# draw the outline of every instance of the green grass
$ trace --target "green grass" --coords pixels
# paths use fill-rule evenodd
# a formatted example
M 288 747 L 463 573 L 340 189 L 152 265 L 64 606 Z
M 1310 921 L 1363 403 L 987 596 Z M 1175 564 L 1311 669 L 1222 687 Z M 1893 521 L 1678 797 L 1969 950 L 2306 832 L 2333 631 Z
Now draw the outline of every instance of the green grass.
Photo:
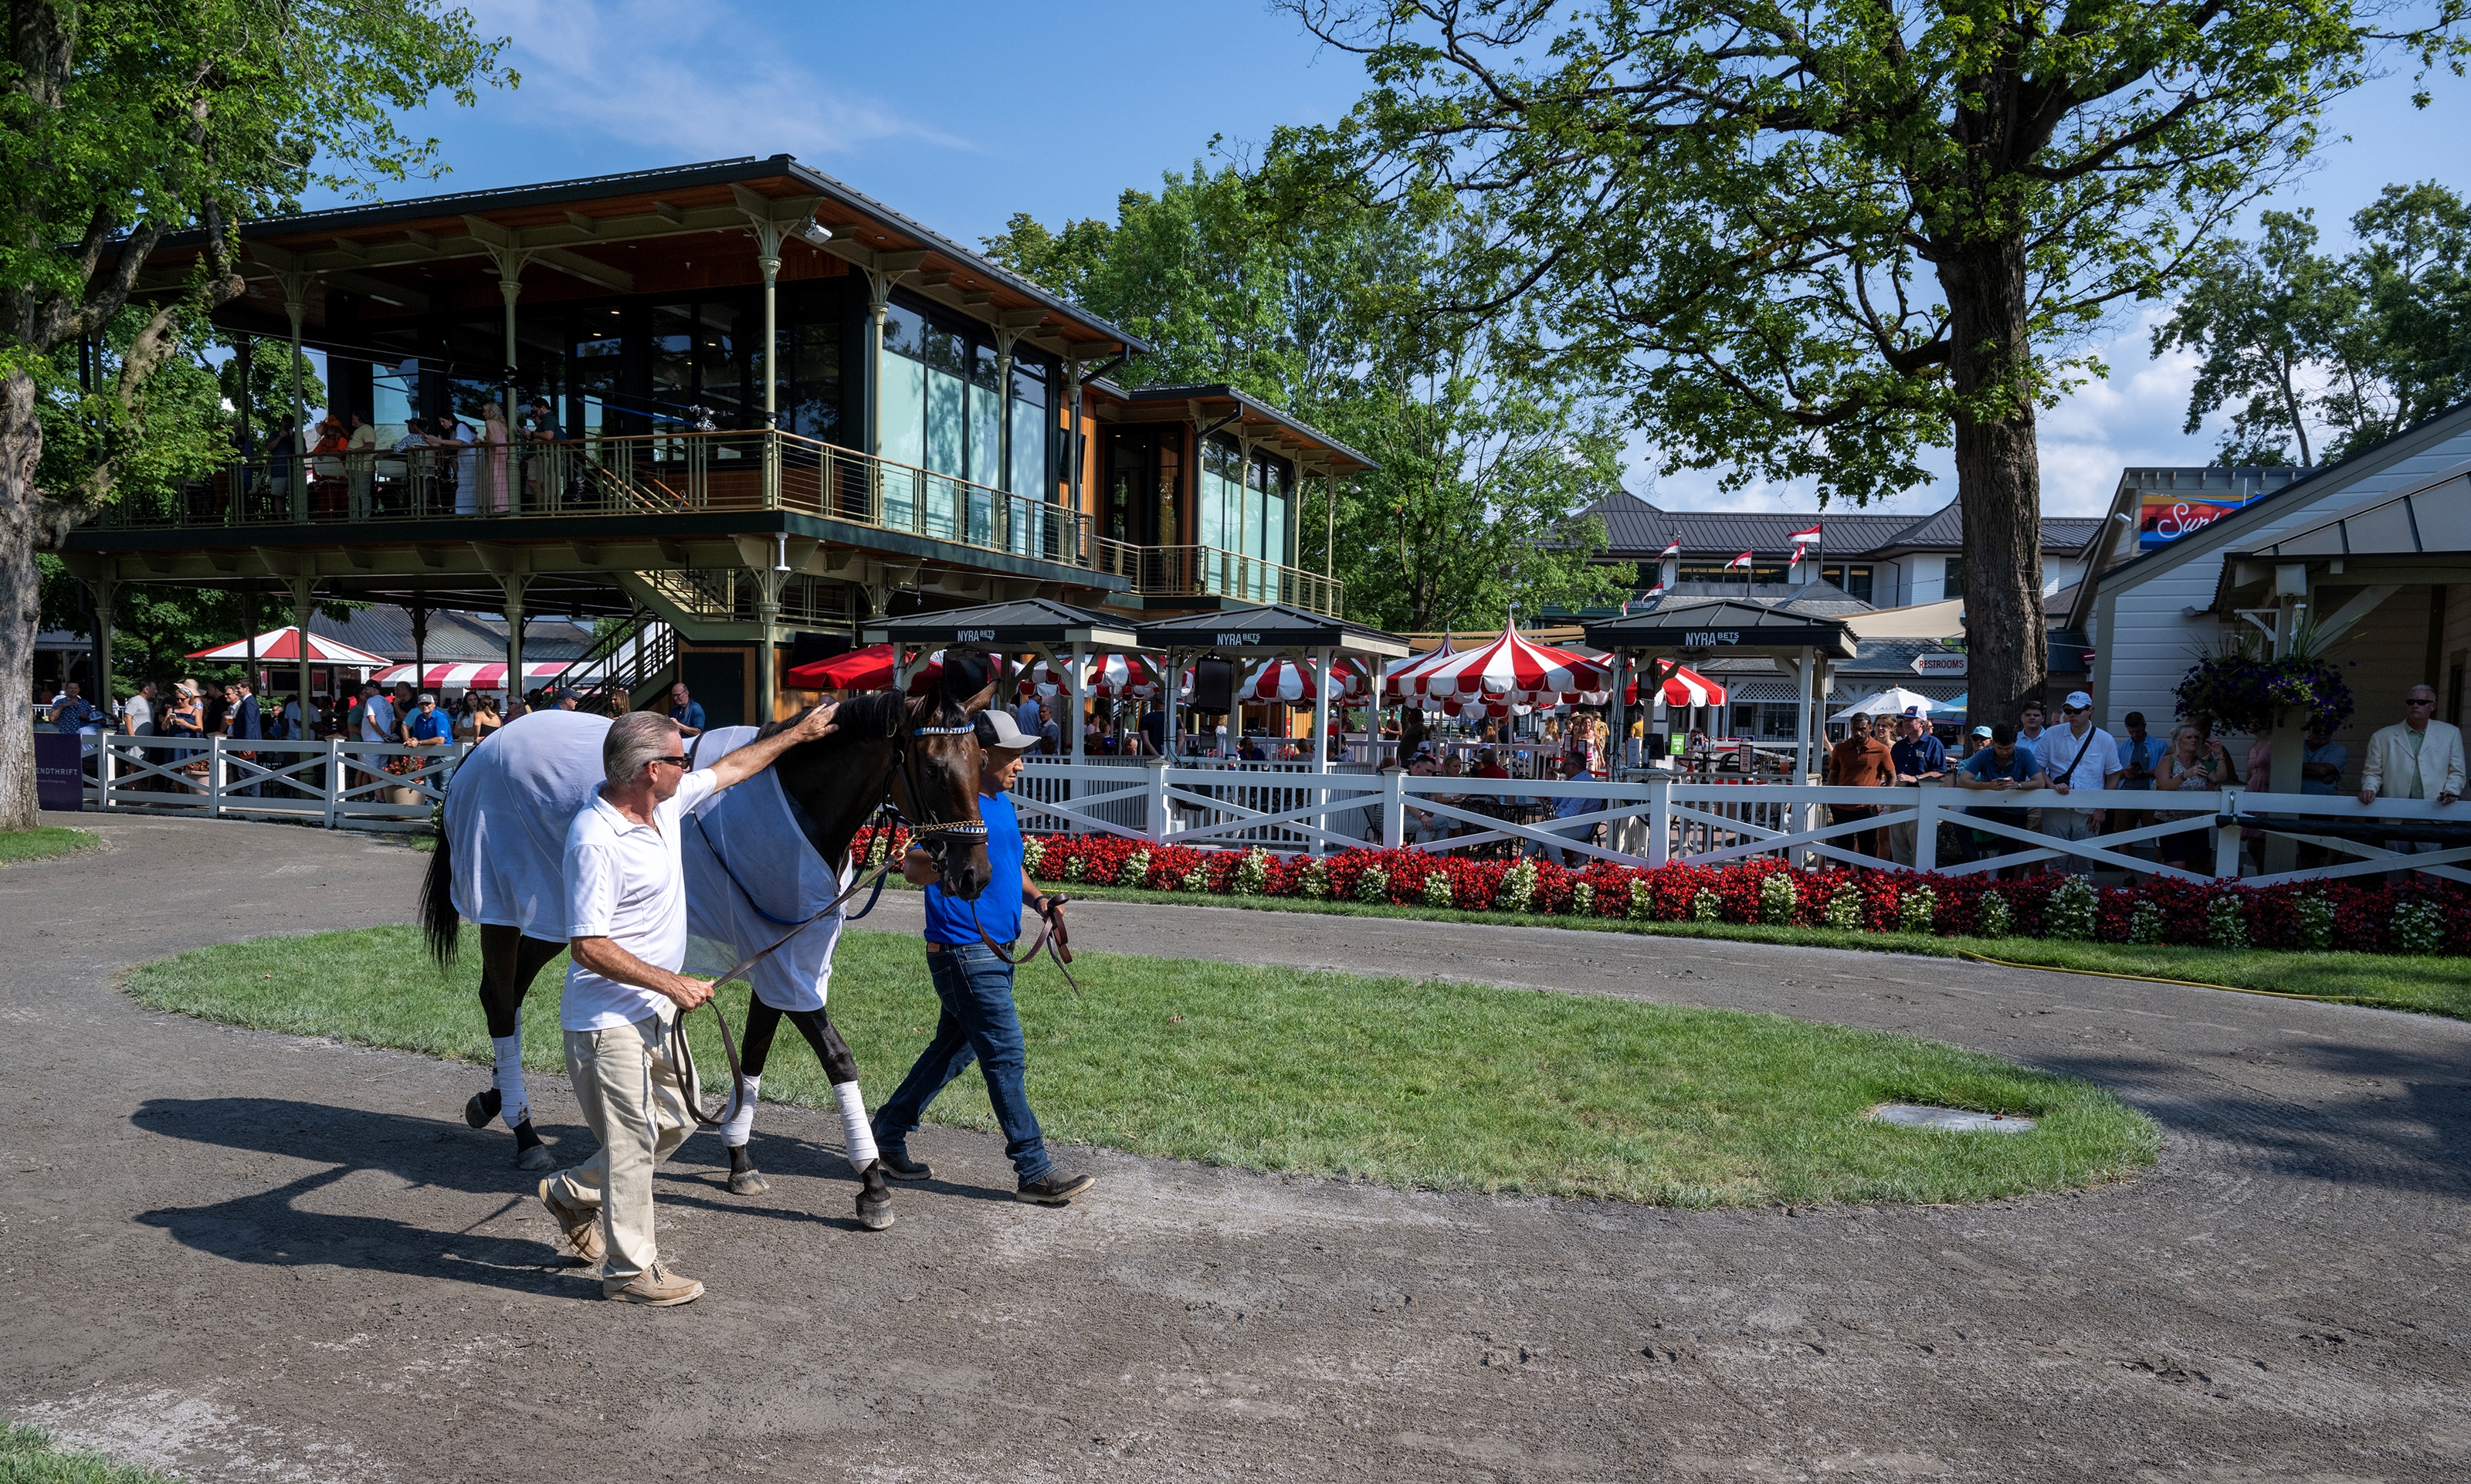
M 0 1422 L 0 1484 L 177 1484 L 171 1476 L 141 1468 L 116 1465 L 101 1454 L 89 1452 L 62 1452 L 53 1446 L 48 1435 L 39 1429 Z
M 1076 964 L 1088 996 L 1077 1000 L 1047 966 L 1024 970 L 1020 992 L 1035 1102 L 1048 1136 L 1179 1159 L 1424 1188 L 1596 1196 L 1681 1205 L 1977 1200 L 2124 1178 L 2154 1157 L 2160 1138 L 2152 1123 L 2096 1086 L 1938 1044 L 1775 1017 L 1471 985 L 1088 953 Z M 430 965 L 412 928 L 384 928 L 205 948 L 139 967 L 127 986 L 147 1004 L 233 1024 L 487 1063 L 489 1049 L 475 997 L 477 944 L 445 978 Z M 835 966 L 834 1011 L 879 1101 L 897 1083 L 935 1025 L 936 1007 L 918 942 L 893 933 L 845 936 Z M 1886 1126 L 1865 1117 L 1874 1104 L 1900 1099 L 2033 1116 L 2043 1121 L 2025 1135 L 1953 1135 Z M 785 1031 L 765 1076 L 765 1098 L 830 1107 L 829 1089 L 810 1051 Z M 527 1066 L 560 1067 L 555 1003 L 563 958 L 538 979 L 526 1028 Z M 933 1105 L 941 1122 L 994 1128 L 979 1079 L 965 1076 Z M 707 1079 L 722 1065 L 709 1014 L 694 1020 Z M 743 986 L 723 990 L 734 1025 L 742 1019 Z
M 71 854 L 95 846 L 99 838 L 93 832 L 64 827 L 40 826 L 32 829 L 0 831 L 0 864 L 15 864 Z
M 2471 1019 L 2471 962 L 2460 958 L 2334 952 L 2309 953 L 2054 941 L 2029 938 L 1980 939 L 1747 925 L 1647 922 L 1279 898 L 1250 898 L 1055 883 L 1047 886 L 1074 897 L 1259 910 L 1551 928 L 1668 937 L 1686 937 L 1952 957 L 1968 954 L 2052 969 L 2190 982 Z

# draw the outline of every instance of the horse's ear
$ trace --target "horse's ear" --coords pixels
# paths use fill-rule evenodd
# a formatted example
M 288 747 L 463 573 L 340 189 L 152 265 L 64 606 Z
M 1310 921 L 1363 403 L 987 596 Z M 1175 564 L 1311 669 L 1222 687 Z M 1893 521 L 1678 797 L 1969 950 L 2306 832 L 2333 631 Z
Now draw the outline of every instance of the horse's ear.
M 947 651 L 942 670 L 942 692 L 946 700 L 958 705 L 965 716 L 984 710 L 992 702 L 998 684 L 998 668 L 987 656 L 962 651 Z

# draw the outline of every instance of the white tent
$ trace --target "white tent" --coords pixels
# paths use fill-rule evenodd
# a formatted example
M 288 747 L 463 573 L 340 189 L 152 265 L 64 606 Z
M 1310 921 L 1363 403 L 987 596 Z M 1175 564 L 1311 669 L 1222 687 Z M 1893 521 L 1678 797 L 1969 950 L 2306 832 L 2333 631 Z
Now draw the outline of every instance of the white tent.
M 1892 687 L 1832 715 L 1830 720 L 1843 720 L 1854 716 L 1900 715 L 1909 708 L 1916 709 L 1919 715 L 1926 716 L 1941 702 L 1900 687 Z

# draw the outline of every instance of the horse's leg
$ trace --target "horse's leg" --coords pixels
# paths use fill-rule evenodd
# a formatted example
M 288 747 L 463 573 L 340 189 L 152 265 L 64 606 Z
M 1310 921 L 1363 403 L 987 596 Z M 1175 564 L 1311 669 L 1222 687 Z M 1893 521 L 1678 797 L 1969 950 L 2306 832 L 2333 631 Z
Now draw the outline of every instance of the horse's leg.
M 752 994 L 740 1043 L 740 1081 L 738 1112 L 722 1125 L 721 1133 L 730 1158 L 729 1187 L 733 1193 L 747 1195 L 766 1193 L 769 1185 L 753 1166 L 747 1145 L 762 1074 L 782 1013 Z
M 493 1118 L 502 1118 L 516 1136 L 519 1167 L 530 1170 L 553 1168 L 555 1161 L 532 1126 L 522 1068 L 522 1006 L 530 984 L 541 969 L 566 946 L 560 943 L 525 937 L 516 927 L 484 925 L 482 929 L 482 970 L 480 996 L 492 1041 L 495 1059 L 492 1087 L 467 1100 L 465 1115 L 468 1124 L 480 1129 Z
M 823 1009 L 788 1013 L 813 1049 L 833 1085 L 844 1126 L 846 1151 L 862 1183 L 858 1201 L 858 1218 L 866 1229 L 881 1230 L 893 1224 L 889 1189 L 861 1097 L 855 1059 Z

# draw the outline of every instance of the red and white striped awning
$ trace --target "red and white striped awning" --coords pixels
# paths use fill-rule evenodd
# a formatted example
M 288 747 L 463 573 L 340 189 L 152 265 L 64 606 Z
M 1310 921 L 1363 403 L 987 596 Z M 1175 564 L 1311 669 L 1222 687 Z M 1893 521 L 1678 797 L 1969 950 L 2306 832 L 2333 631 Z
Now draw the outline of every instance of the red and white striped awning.
M 1412 682 L 1424 671 L 1447 660 L 1457 651 L 1447 634 L 1441 645 L 1434 649 L 1395 662 L 1388 668 L 1384 682 L 1384 696 L 1395 699 L 1419 693 Z
M 1283 658 L 1272 658 L 1255 667 L 1236 690 L 1234 698 L 1239 703 L 1286 703 L 1312 702 L 1318 697 L 1318 679 L 1312 667 Z M 1364 672 L 1358 661 L 1341 660 L 1332 663 L 1339 684 L 1332 699 L 1360 698 L 1369 694 Z
M 399 681 L 413 681 L 416 689 L 429 691 L 447 690 L 505 690 L 507 669 L 506 662 L 435 662 L 428 664 L 415 682 L 413 664 L 391 665 L 369 677 L 372 683 L 389 686 Z M 525 663 L 524 672 L 528 687 L 556 678 L 575 663 L 566 659 Z
M 1415 692 L 1428 696 L 1476 698 L 1504 702 L 1552 705 L 1581 700 L 1588 693 L 1610 690 L 1610 671 L 1603 663 L 1562 649 L 1526 641 L 1512 627 L 1496 640 L 1477 649 L 1452 655 L 1420 671 L 1411 679 Z
M 309 659 L 314 663 L 337 664 L 354 667 L 379 668 L 394 663 L 387 658 L 312 632 L 309 639 Z M 287 625 L 257 636 L 253 643 L 255 658 L 262 662 L 296 662 L 300 659 L 298 632 L 295 625 Z M 251 642 L 243 640 L 196 651 L 185 657 L 195 659 L 246 662 L 251 655 Z
M 1141 653 L 1105 653 L 1090 657 L 1084 679 L 1085 695 L 1100 698 L 1153 698 L 1161 694 L 1162 664 L 1157 658 Z M 1060 664 L 1052 672 L 1044 660 L 1023 671 L 1018 688 L 1019 695 L 1053 700 L 1069 693 L 1069 681 Z M 1188 671 L 1179 694 L 1189 690 Z
M 1685 667 L 1677 667 L 1662 686 L 1662 698 L 1669 707 L 1696 707 L 1724 705 L 1728 699 L 1725 687 Z M 1635 705 L 1638 702 L 1640 675 L 1635 673 L 1626 692 L 1626 703 Z

